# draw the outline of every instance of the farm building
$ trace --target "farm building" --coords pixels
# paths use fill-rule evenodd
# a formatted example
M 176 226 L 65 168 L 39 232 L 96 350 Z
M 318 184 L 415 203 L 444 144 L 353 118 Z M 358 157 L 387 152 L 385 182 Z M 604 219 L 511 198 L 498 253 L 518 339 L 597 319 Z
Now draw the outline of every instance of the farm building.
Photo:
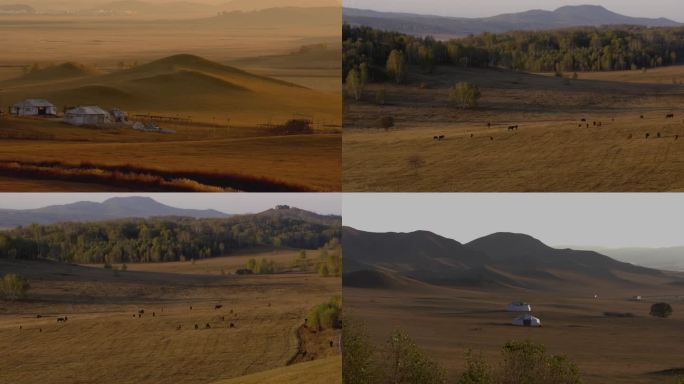
M 541 327 L 541 323 L 540 319 L 529 314 L 526 314 L 526 315 L 516 318 L 512 321 L 512 324 L 517 326 L 532 327 Z
M 10 114 L 17 116 L 54 116 L 58 113 L 56 107 L 45 99 L 27 99 L 10 106 Z
M 64 121 L 69 124 L 80 126 L 89 125 L 98 126 L 112 123 L 112 117 L 108 112 L 97 106 L 82 106 L 67 111 L 65 114 Z
M 126 122 L 128 119 L 128 114 L 124 111 L 118 108 L 113 108 L 110 112 L 110 113 L 112 117 L 115 122 Z
M 531 305 L 521 301 L 517 302 L 514 302 L 507 305 L 506 309 L 510 312 L 531 312 L 532 310 Z

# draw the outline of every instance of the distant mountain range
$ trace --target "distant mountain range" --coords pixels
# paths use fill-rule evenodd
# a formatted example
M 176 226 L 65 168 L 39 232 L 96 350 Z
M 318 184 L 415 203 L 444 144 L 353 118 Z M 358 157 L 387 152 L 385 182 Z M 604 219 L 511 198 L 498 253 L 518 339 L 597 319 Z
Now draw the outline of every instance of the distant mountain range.
M 583 249 L 591 249 L 611 257 L 618 260 L 646 267 L 664 270 L 684 271 L 684 246 L 678 247 L 654 248 L 614 248 L 592 247 L 580 247 Z
M 72 14 L 86 16 L 136 16 L 160 18 L 186 18 L 207 17 L 222 12 L 245 11 L 257 11 L 271 8 L 292 7 L 307 8 L 330 7 L 341 7 L 340 0 L 234 0 L 216 4 L 209 4 L 191 1 L 171 1 L 164 3 L 135 0 L 99 1 L 88 1 L 86 5 L 79 1 L 63 0 L 59 1 L 47 0 L 28 0 L 21 4 L 8 3 L 0 0 L 0 15 L 51 14 Z
M 465 244 L 425 231 L 409 233 L 371 233 L 344 227 L 342 241 L 344 252 L 345 285 L 372 287 L 400 284 L 407 279 L 429 284 L 456 286 L 500 286 L 530 288 L 551 287 L 558 284 L 572 285 L 593 282 L 620 284 L 635 284 L 666 276 L 660 271 L 618 261 L 597 252 L 568 249 L 555 249 L 528 235 L 508 233 L 496 233 Z
M 679 26 L 683 24 L 664 18 L 651 19 L 625 16 L 611 11 L 601 6 L 588 5 L 568 6 L 559 8 L 554 11 L 534 10 L 518 13 L 503 14 L 491 17 L 477 18 L 464 18 L 402 13 L 382 12 L 349 8 L 343 8 L 343 21 L 351 25 L 363 25 L 378 29 L 398 32 L 420 36 L 430 35 L 440 37 L 459 37 L 486 32 L 500 33 L 518 30 L 546 30 L 573 27 L 619 25 L 635 25 L 651 27 L 666 27 Z
M 25 210 L 16 210 L 0 209 L 0 228 L 8 228 L 33 224 L 47 224 L 71 221 L 99 221 L 132 218 L 169 217 L 167 216 L 202 218 L 220 218 L 229 217 L 229 215 L 215 210 L 204 210 L 184 209 L 168 206 L 146 197 L 124 197 L 120 198 L 112 198 L 101 203 L 84 201 L 70 204 L 50 206 L 42 208 Z

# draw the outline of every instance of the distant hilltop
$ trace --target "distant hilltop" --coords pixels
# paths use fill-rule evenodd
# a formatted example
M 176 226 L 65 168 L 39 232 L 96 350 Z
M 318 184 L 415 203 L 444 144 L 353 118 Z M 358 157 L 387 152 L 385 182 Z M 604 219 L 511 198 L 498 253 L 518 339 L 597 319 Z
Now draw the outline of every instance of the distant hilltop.
M 386 12 L 348 8 L 343 9 L 343 22 L 353 25 L 362 25 L 378 29 L 398 32 L 421 36 L 431 35 L 442 37 L 459 37 L 479 34 L 484 32 L 501 33 L 516 30 L 545 30 L 574 27 L 594 27 L 610 25 L 634 25 L 650 27 L 672 27 L 684 25 L 675 21 L 665 18 L 642 18 L 625 16 L 611 11 L 601 6 L 589 5 L 565 6 L 552 11 L 542 10 L 531 10 L 523 12 L 503 14 L 491 17 L 477 18 L 466 18 Z

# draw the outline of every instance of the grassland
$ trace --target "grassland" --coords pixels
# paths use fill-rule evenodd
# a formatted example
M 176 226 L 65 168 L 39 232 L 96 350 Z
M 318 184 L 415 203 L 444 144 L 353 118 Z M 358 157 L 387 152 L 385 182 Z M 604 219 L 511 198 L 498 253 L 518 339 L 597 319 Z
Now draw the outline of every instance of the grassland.
M 299 254 L 293 250 L 223 257 L 193 262 L 161 264 L 130 264 L 127 271 L 106 270 L 100 266 L 82 266 L 40 262 L 0 261 L 1 271 L 20 273 L 29 279 L 31 288 L 29 300 L 19 302 L 0 302 L 0 344 L 11 347 L 0 362 L 0 381 L 16 383 L 50 382 L 55 383 L 118 383 L 125 382 L 148 383 L 196 383 L 277 382 L 308 383 L 306 378 L 314 375 L 327 382 L 340 382 L 339 356 L 284 368 L 297 353 L 299 344 L 295 332 L 302 324 L 309 308 L 340 292 L 340 279 L 322 278 L 313 274 L 291 273 L 263 276 L 237 276 L 232 273 L 252 257 L 265 257 L 287 265 Z M 58 316 L 69 316 L 66 324 L 55 321 Z M 144 315 L 137 317 L 139 309 L 145 309 Z M 319 340 L 321 344 L 328 345 L 328 340 Z
M 0 162 L 61 162 L 72 166 L 86 162 L 103 167 L 135 166 L 154 174 L 161 172 L 226 174 L 226 182 L 209 185 L 225 191 L 244 190 L 230 183 L 233 176 L 261 179 L 294 190 L 341 191 L 341 99 L 339 85 L 339 27 L 322 25 L 331 12 L 321 8 L 322 15 L 317 22 L 298 27 L 287 21 L 260 20 L 249 26 L 236 23 L 228 16 L 196 20 L 97 19 L 73 16 L 8 17 L 0 28 L 9 48 L 0 53 L 0 109 L 5 113 L 9 105 L 26 98 L 46 98 L 60 110 L 79 105 L 97 105 L 105 109 L 117 107 L 127 111 L 132 121 L 148 121 L 148 116 L 164 116 L 155 124 L 177 132 L 169 135 L 137 132 L 125 124 L 101 129 L 66 126 L 57 119 L 0 118 Z M 137 185 L 119 184 L 104 180 L 74 180 L 67 177 L 41 177 L 27 171 L 22 175 L 4 173 L 3 191 L 71 191 L 107 189 L 142 190 L 161 190 Z M 284 136 L 269 127 L 294 118 L 305 118 L 314 121 L 314 134 Z M 277 11 L 270 11 L 266 17 L 277 17 Z M 316 47 L 307 51 L 301 46 Z M 179 35 L 179 28 L 188 31 Z
M 449 371 L 450 377 L 456 377 L 465 370 L 465 354 L 470 348 L 492 362 L 500 361 L 502 345 L 511 340 L 521 341 L 530 340 L 545 345 L 549 353 L 565 355 L 578 365 L 585 383 L 675 383 L 675 377 L 666 373 L 669 369 L 683 369 L 681 356 L 684 352 L 681 330 L 684 325 L 684 314 L 679 310 L 669 319 L 659 319 L 649 316 L 650 304 L 664 300 L 681 309 L 684 302 L 681 289 L 673 286 L 654 284 L 649 288 L 630 289 L 625 287 L 587 286 L 580 284 L 560 289 L 535 290 L 478 288 L 469 289 L 437 287 L 417 284 L 389 290 L 383 289 L 344 288 L 345 305 L 352 315 L 365 321 L 371 334 L 379 343 L 385 340 L 393 329 L 403 329 L 424 349 Z M 507 304 L 522 299 L 532 304 L 533 314 L 541 319 L 543 328 L 525 328 L 509 325 L 516 314 L 504 311 Z M 604 312 L 632 313 L 634 317 L 609 317 Z M 629 299 L 635 294 L 642 294 L 645 298 L 639 302 Z M 600 296 L 598 300 L 593 298 L 594 292 Z
M 654 70 L 599 73 L 578 73 L 578 80 L 557 78 L 549 75 L 496 70 L 463 69 L 440 67 L 432 74 L 412 74 L 407 85 L 375 84 L 368 86 L 361 102 L 345 101 L 343 152 L 343 190 L 348 191 L 540 191 L 680 191 L 684 189 L 684 110 L 680 107 L 684 97 L 684 87 L 672 80 L 684 78 L 684 67 L 672 67 Z M 480 87 L 482 94 L 478 109 L 458 110 L 448 106 L 448 88 L 461 81 L 468 81 Z M 378 120 L 382 115 L 395 117 L 396 127 L 388 131 L 378 128 Z M 375 104 L 375 93 L 380 90 L 386 91 L 385 105 Z M 446 136 L 444 141 L 434 141 L 433 136 Z M 508 130 L 511 125 L 518 125 L 518 130 Z M 674 112 L 674 119 L 665 117 Z

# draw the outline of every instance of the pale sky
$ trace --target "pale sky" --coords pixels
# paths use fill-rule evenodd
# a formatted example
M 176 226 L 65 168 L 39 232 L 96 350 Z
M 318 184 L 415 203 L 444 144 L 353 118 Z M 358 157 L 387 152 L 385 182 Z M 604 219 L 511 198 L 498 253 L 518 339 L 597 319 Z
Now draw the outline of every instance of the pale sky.
M 532 9 L 538 9 L 553 10 L 564 5 L 580 5 L 587 4 L 603 6 L 611 11 L 634 17 L 648 17 L 652 18 L 665 17 L 678 21 L 684 21 L 684 8 L 681 0 L 654 0 L 650 1 L 636 0 L 503 0 L 476 1 L 464 0 L 343 0 L 343 6 L 348 7 L 388 11 L 463 17 L 484 17 L 507 13 L 526 11 Z
M 410 232 L 418 230 L 426 230 L 464 243 L 495 232 L 511 232 L 528 234 L 551 246 L 560 245 L 595 246 L 619 248 L 624 247 L 663 247 L 684 245 L 684 194 L 525 194 L 343 194 L 343 225 L 371 232 Z
M 341 194 L 329 193 L 224 193 L 220 194 L 200 193 L 70 193 L 0 193 L 0 209 L 28 209 L 65 204 L 81 201 L 101 202 L 112 197 L 139 196 L 151 197 L 158 202 L 178 208 L 195 209 L 212 209 L 230 214 L 255 213 L 263 211 L 278 205 L 288 205 L 322 214 L 341 214 Z

